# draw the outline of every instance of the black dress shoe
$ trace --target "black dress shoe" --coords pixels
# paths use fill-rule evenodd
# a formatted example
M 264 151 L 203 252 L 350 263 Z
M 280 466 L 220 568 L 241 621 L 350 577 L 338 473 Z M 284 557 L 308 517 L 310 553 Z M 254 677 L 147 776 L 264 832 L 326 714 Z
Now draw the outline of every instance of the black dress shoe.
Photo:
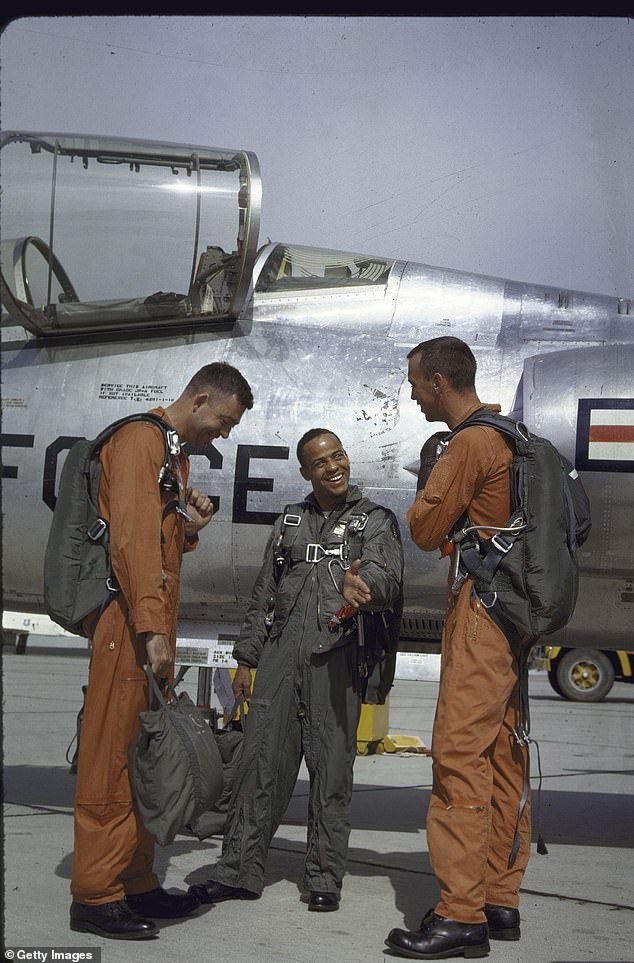
M 105 938 L 122 939 L 144 939 L 155 936 L 157 932 L 157 928 L 153 922 L 142 918 L 132 911 L 125 901 L 121 900 L 98 904 L 87 904 L 73 901 L 70 908 L 70 929 L 79 932 L 89 932 Z
M 183 918 L 195 911 L 200 905 L 198 898 L 191 894 L 171 894 L 160 887 L 140 894 L 126 894 L 126 901 L 132 910 L 139 915 L 152 918 L 171 919 Z
M 457 956 L 468 958 L 484 957 L 489 954 L 488 928 L 486 923 L 463 923 L 430 912 L 423 920 L 419 931 L 408 931 L 401 929 L 393 929 L 385 941 L 388 947 L 399 955 L 416 959 L 442 959 Z
M 203 883 L 191 885 L 188 889 L 188 893 L 196 897 L 200 903 L 206 904 L 235 899 L 252 900 L 259 899 L 261 895 L 252 891 L 238 887 L 233 887 L 211 879 Z
M 484 912 L 487 918 L 490 939 L 495 940 L 515 941 L 519 940 L 521 935 L 519 910 L 515 908 L 486 904 L 484 907 Z
M 339 909 L 340 898 L 338 894 L 330 892 L 321 892 L 311 891 L 308 901 L 308 910 L 319 912 L 331 912 Z

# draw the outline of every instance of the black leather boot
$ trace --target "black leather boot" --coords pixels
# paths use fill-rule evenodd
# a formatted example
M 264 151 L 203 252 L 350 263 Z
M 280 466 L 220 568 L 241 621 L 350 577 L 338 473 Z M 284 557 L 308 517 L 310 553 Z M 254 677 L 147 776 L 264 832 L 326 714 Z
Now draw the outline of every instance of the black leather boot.
M 326 912 L 337 911 L 339 908 L 340 898 L 338 894 L 333 892 L 323 892 L 311 891 L 308 901 L 308 911 Z
M 486 916 L 489 928 L 489 939 L 496 940 L 515 941 L 519 940 L 521 935 L 519 910 L 515 908 L 486 904 L 483 909 Z
M 106 902 L 102 904 L 87 904 L 73 901 L 70 908 L 70 929 L 79 932 L 89 932 L 105 938 L 120 939 L 144 939 L 155 936 L 157 932 L 157 928 L 153 922 L 142 918 L 132 911 L 124 900 Z
M 210 879 L 203 883 L 191 885 L 188 889 L 188 893 L 196 897 L 200 903 L 206 904 L 235 899 L 254 900 L 260 898 L 260 894 L 238 887 L 233 887 L 215 880 Z
M 440 916 L 431 910 L 424 918 L 419 931 L 409 931 L 401 929 L 392 929 L 385 942 L 389 948 L 399 955 L 416 959 L 442 959 L 457 956 L 468 958 L 476 958 L 488 955 L 490 948 L 488 938 L 488 927 L 486 923 L 464 923 Z

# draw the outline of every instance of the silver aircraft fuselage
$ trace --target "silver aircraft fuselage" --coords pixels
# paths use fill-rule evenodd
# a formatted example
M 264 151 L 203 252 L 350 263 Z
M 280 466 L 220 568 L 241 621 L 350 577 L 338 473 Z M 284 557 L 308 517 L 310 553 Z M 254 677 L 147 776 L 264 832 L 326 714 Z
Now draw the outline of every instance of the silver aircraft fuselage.
M 630 524 L 634 502 L 634 310 L 629 300 L 483 276 L 382 257 L 272 243 L 257 248 L 261 188 L 256 157 L 246 152 L 69 135 L 3 134 L 2 285 L 3 307 L 3 591 L 5 608 L 42 612 L 42 562 L 62 459 L 75 438 L 95 436 L 102 427 L 125 414 L 171 403 L 200 366 L 220 359 L 238 367 L 254 389 L 255 405 L 229 439 L 191 454 L 191 483 L 215 497 L 217 512 L 195 555 L 183 562 L 181 619 L 237 623 L 245 612 L 272 520 L 306 490 L 294 456 L 296 441 L 308 427 L 329 427 L 341 437 L 350 458 L 353 479 L 370 497 L 394 510 L 402 527 L 406 560 L 404 633 L 413 638 L 437 638 L 446 600 L 447 564 L 415 548 L 409 536 L 404 515 L 413 498 L 419 451 L 426 438 L 444 426 L 427 423 L 409 395 L 406 353 L 419 342 L 443 334 L 456 334 L 470 345 L 478 361 L 477 390 L 482 401 L 499 403 L 536 433 L 548 436 L 579 470 L 591 500 L 594 528 L 580 552 L 581 587 L 574 619 L 558 636 L 565 643 L 634 647 L 634 550 Z

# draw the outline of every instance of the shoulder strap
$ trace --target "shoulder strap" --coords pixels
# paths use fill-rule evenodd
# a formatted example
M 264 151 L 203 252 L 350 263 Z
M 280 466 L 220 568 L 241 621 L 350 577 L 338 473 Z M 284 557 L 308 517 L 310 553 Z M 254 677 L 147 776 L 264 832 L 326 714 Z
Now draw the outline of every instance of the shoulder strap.
M 294 527 L 298 526 L 300 522 L 293 520 L 298 518 L 301 520 L 307 507 L 307 503 L 304 499 L 301 503 L 290 503 L 285 506 L 282 513 L 282 524 L 290 524 Z M 287 521 L 287 516 L 291 516 L 290 521 Z
M 88 458 L 92 457 L 99 452 L 108 439 L 122 427 L 128 423 L 142 421 L 154 424 L 162 430 L 164 444 L 164 458 L 162 470 L 159 474 L 159 481 L 170 466 L 172 453 L 177 453 L 177 434 L 173 427 L 164 419 L 153 413 L 147 412 L 145 413 L 136 413 L 125 416 L 112 423 L 102 430 L 91 443 Z
M 119 429 L 132 422 L 146 422 L 156 425 L 162 432 L 164 444 L 163 463 L 158 473 L 157 480 L 160 486 L 171 469 L 172 454 L 177 454 L 180 449 L 177 431 L 166 420 L 151 412 L 144 412 L 127 415 L 110 424 L 100 432 L 92 442 L 88 450 L 85 464 L 89 487 L 89 497 L 96 498 L 101 468 L 99 462 L 90 464 L 92 459 L 99 454 L 103 446 Z M 179 499 L 173 499 L 164 506 L 161 517 L 161 524 L 168 513 L 179 505 Z M 102 525 L 106 524 L 103 520 L 99 519 Z
M 280 537 L 285 544 L 286 542 L 286 532 L 293 533 L 292 542 L 296 538 L 308 504 L 304 501 L 300 503 L 293 503 L 286 505 L 282 513 L 282 519 L 280 533 Z
M 463 429 L 476 425 L 487 427 L 492 427 L 509 438 L 516 444 L 530 441 L 530 433 L 525 424 L 500 413 L 484 409 L 475 412 L 452 430 L 445 440 L 447 442 Z
M 306 502 L 286 504 L 281 516 L 280 533 L 275 542 L 273 559 L 275 580 L 278 585 L 290 563 L 290 553 L 292 546 L 297 538 L 306 508 Z

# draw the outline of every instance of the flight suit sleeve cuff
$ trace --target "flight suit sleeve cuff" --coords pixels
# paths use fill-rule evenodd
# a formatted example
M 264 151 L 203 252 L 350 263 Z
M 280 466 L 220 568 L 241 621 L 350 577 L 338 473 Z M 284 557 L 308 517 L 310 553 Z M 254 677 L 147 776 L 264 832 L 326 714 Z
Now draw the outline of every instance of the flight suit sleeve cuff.
M 241 643 L 237 642 L 234 647 L 232 654 L 234 659 L 239 665 L 243 665 L 251 669 L 256 669 L 258 664 L 258 659 L 257 655 L 253 650 L 254 646 L 249 646 L 247 651 L 237 648 Z
M 132 624 L 137 635 L 143 634 L 147 632 L 166 635 L 169 633 L 164 611 L 163 606 L 152 605 L 149 601 L 140 603 L 130 613 Z

